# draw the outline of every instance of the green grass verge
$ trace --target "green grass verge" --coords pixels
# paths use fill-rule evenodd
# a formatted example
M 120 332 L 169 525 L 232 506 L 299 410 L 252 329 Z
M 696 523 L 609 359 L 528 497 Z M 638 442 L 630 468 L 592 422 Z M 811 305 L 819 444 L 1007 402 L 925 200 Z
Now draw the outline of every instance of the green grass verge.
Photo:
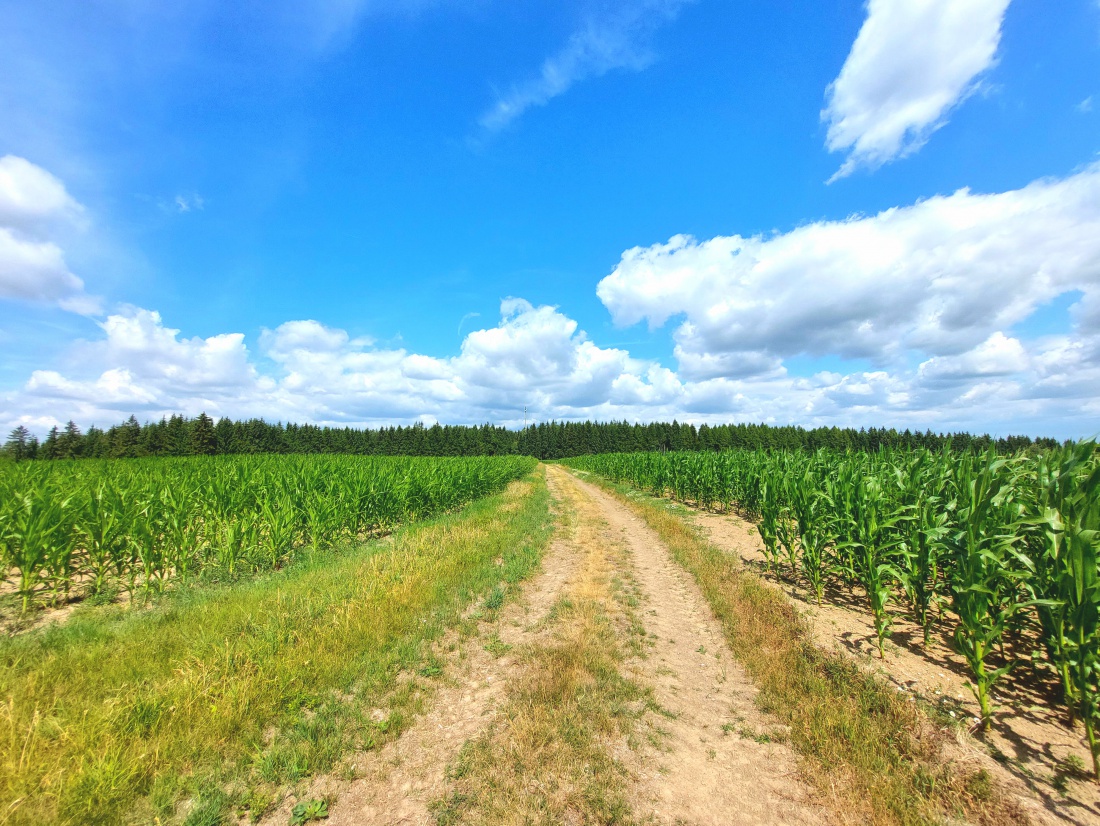
M 726 640 L 759 689 L 758 705 L 790 727 L 790 744 L 802 756 L 805 773 L 842 822 L 910 825 L 940 823 L 959 817 L 975 823 L 1006 824 L 1027 822 L 1019 809 L 996 794 L 987 773 L 943 760 L 944 736 L 915 705 L 897 697 L 884 683 L 861 670 L 849 657 L 817 648 L 811 641 L 809 629 L 783 593 L 741 567 L 739 560 L 705 541 L 682 508 L 591 475 L 589 480 L 617 497 L 661 536 L 677 561 L 693 574 L 723 627 Z
M 84 609 L 64 624 L 0 641 L 0 823 L 116 824 L 183 821 L 189 826 L 222 823 L 233 810 L 259 815 L 301 778 L 333 769 L 345 753 L 383 743 L 402 729 L 417 706 L 425 681 L 440 671 L 430 645 L 448 628 L 460 626 L 463 609 L 486 595 L 494 605 L 538 563 L 552 530 L 544 475 L 539 471 L 500 494 L 477 501 L 459 512 L 402 529 L 388 539 L 307 557 L 291 568 L 243 584 L 180 590 L 147 610 L 108 606 Z

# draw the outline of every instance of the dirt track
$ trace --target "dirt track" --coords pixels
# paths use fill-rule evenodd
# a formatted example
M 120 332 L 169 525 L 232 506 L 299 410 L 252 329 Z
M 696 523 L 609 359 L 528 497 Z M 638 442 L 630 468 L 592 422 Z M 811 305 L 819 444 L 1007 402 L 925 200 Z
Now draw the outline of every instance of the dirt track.
M 412 726 L 399 739 L 378 751 L 358 754 L 349 764 L 356 778 L 317 777 L 304 796 L 335 796 L 328 824 L 432 824 L 431 803 L 445 798 L 449 790 L 448 772 L 464 744 L 481 735 L 499 715 L 511 685 L 522 677 L 525 646 L 535 645 L 554 629 L 550 609 L 577 584 L 579 559 L 594 552 L 605 554 L 610 567 L 631 583 L 640 603 L 634 612 L 644 627 L 646 645 L 623 663 L 624 675 L 651 689 L 663 713 L 651 712 L 639 721 L 639 737 L 606 745 L 625 770 L 628 796 L 637 821 L 661 824 L 817 824 L 829 821 L 797 776 L 797 759 L 782 741 L 784 733 L 754 706 L 755 689 L 727 649 L 719 627 L 692 578 L 672 561 L 667 549 L 650 529 L 602 491 L 551 465 L 547 479 L 558 509 L 567 508 L 569 529 L 562 531 L 547 552 L 541 572 L 526 585 L 523 596 L 448 656 L 444 679 Z M 506 656 L 494 657 L 484 646 L 495 637 L 513 648 Z M 287 802 L 263 822 L 285 824 L 292 801 Z
M 432 696 L 424 713 L 397 739 L 381 749 L 356 755 L 349 765 L 356 778 L 350 781 L 332 776 L 317 778 L 303 798 L 336 797 L 326 824 L 333 826 L 379 826 L 391 824 L 425 825 L 437 822 L 430 811 L 430 804 L 446 795 L 448 770 L 464 744 L 480 734 L 495 717 L 520 666 L 514 651 L 544 635 L 543 621 L 576 572 L 578 555 L 570 543 L 559 538 L 550 545 L 540 572 L 526 586 L 521 600 L 504 608 L 495 622 L 482 623 L 476 636 L 467 640 L 447 655 L 443 684 Z M 293 801 L 286 801 L 281 808 L 264 819 L 263 824 L 286 824 Z M 513 650 L 498 658 L 485 647 L 499 641 Z M 549 482 L 558 507 L 562 502 L 553 478 Z
M 668 733 L 664 754 L 647 755 L 633 782 L 638 816 L 652 815 L 658 823 L 724 824 L 825 823 L 824 813 L 810 802 L 810 795 L 797 776 L 796 757 L 782 742 L 783 733 L 754 706 L 756 690 L 726 646 L 721 630 L 693 578 L 675 563 L 656 534 L 607 494 L 553 466 L 550 472 L 575 488 L 594 507 L 583 516 L 605 522 L 609 538 L 624 542 L 632 560 L 633 575 L 644 596 L 639 613 L 653 644 L 648 657 L 629 663 L 635 678 L 653 687 L 659 704 L 675 716 L 661 724 Z

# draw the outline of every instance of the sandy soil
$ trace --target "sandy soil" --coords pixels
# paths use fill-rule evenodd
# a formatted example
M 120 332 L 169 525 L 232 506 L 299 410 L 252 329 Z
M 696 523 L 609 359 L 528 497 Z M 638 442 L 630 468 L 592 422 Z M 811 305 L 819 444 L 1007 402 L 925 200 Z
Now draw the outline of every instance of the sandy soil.
M 968 666 L 952 649 L 948 632 L 942 629 L 925 650 L 920 627 L 900 617 L 893 627 L 885 661 L 878 659 L 871 615 L 861 607 L 862 593 L 829 592 L 820 608 L 804 587 L 770 576 L 789 596 L 809 622 L 817 645 L 841 648 L 904 692 L 938 707 L 941 713 L 960 721 L 959 747 L 973 759 L 979 759 L 1016 798 L 1032 818 L 1040 822 L 1100 824 L 1100 786 L 1088 779 L 1063 776 L 1064 793 L 1054 785 L 1068 755 L 1076 755 L 1087 767 L 1092 764 L 1082 728 L 1067 729 L 1056 706 L 1057 696 L 1048 680 L 1028 679 L 1027 666 L 1018 669 L 1012 683 L 1002 683 L 994 693 L 1000 705 L 992 732 L 984 733 L 977 728 L 978 705 L 966 684 Z M 764 576 L 763 546 L 754 526 L 735 515 L 691 510 L 695 522 L 717 546 L 741 557 L 745 564 Z
M 84 600 L 85 585 L 90 581 L 90 577 L 78 575 L 74 576 L 69 598 L 56 605 L 45 602 L 52 595 L 40 593 L 36 604 L 25 616 L 22 612 L 20 599 L 17 595 L 19 591 L 19 579 L 17 570 L 9 570 L 5 579 L 0 580 L 0 634 L 13 636 L 47 626 L 54 623 L 61 624 L 67 622 L 73 612 Z
M 664 735 L 661 748 L 633 767 L 633 792 L 636 814 L 662 824 L 806 824 L 828 822 L 823 810 L 814 804 L 804 783 L 799 780 L 796 757 L 788 746 L 776 740 L 784 736 L 777 723 L 761 713 L 754 704 L 756 690 L 725 644 L 722 631 L 692 577 L 674 562 L 656 534 L 612 498 L 594 486 L 572 477 L 559 467 L 549 467 L 549 478 L 572 485 L 594 506 L 609 542 L 624 542 L 632 562 L 632 577 L 644 596 L 638 612 L 652 643 L 647 657 L 633 659 L 628 666 L 634 679 L 652 687 L 659 705 L 674 716 L 657 718 Z

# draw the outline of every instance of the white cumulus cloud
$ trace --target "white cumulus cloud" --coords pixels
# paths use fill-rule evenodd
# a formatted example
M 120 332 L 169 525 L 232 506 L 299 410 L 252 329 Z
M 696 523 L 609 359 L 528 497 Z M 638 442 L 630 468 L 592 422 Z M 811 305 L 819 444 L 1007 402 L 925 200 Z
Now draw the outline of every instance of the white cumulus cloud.
M 954 383 L 1009 376 L 1023 372 L 1029 368 L 1030 358 L 1021 342 L 998 331 L 970 351 L 957 355 L 933 357 L 920 365 L 918 375 L 922 382 L 941 382 Z
M 782 364 L 755 374 L 687 376 L 617 348 L 599 347 L 561 310 L 509 298 L 496 326 L 470 333 L 458 355 L 446 358 L 385 348 L 314 321 L 291 321 L 261 335 L 259 348 L 276 369 L 263 370 L 239 333 L 187 338 L 165 325 L 156 312 L 131 307 L 106 319 L 102 339 L 77 348 L 65 369 L 36 370 L 20 389 L 0 396 L 0 428 L 23 423 L 40 432 L 71 418 L 83 425 L 117 423 L 132 413 L 149 420 L 176 412 L 336 425 L 373 426 L 424 421 L 520 425 L 526 407 L 531 420 L 571 419 L 716 422 L 745 421 L 781 424 L 906 427 L 1080 436 L 1092 433 L 1100 423 L 1095 387 L 1100 386 L 1100 337 L 1074 333 L 1026 341 L 998 332 L 957 353 L 929 357 L 913 369 L 900 365 L 875 370 L 823 371 L 811 377 L 791 376 Z
M 704 241 L 677 235 L 667 243 L 627 250 L 615 270 L 601 281 L 596 291 L 618 325 L 629 325 L 645 320 L 655 328 L 677 315 L 676 352 L 684 372 L 697 376 L 742 376 L 775 370 L 778 360 L 800 355 L 865 358 L 886 366 L 912 350 L 934 357 L 962 353 L 1028 317 L 1040 305 L 1061 294 L 1078 290 L 1084 294 L 1074 309 L 1079 325 L 1092 324 L 1100 290 L 1100 164 L 1063 179 L 1041 180 L 1019 190 L 983 195 L 965 189 L 868 216 L 814 223 L 772 236 L 722 236 Z
M 554 419 L 732 421 L 911 428 L 1082 437 L 1100 429 L 1100 168 L 1099 163 L 1060 179 L 1042 179 L 1018 190 L 986 194 L 964 190 L 871 215 L 815 223 L 767 236 L 674 237 L 667 243 L 630 249 L 596 290 L 617 324 L 673 325 L 676 370 L 593 340 L 576 320 L 555 306 L 537 306 L 519 297 L 502 300 L 498 322 L 467 333 L 456 355 L 440 356 L 384 345 L 316 320 L 293 320 L 261 333 L 253 350 L 241 332 L 188 338 L 151 310 L 127 306 L 104 319 L 98 339 L 74 345 L 64 365 L 41 365 L 19 389 L 0 395 L 0 429 L 22 422 L 40 431 L 54 422 L 114 424 L 132 413 L 151 420 L 173 412 L 355 426 L 431 421 L 519 425 L 526 409 L 532 422 Z M 1068 309 L 1060 333 L 1028 333 L 1031 315 L 1060 296 Z M 826 368 L 808 376 L 815 358 Z
M 943 125 L 949 112 L 976 89 L 976 81 L 994 62 L 1001 35 L 1001 23 L 1010 0 L 869 0 L 865 21 L 837 78 L 828 88 L 822 118 L 828 127 L 826 145 L 830 152 L 847 151 L 848 155 L 834 179 L 846 176 L 859 167 L 874 168 L 921 148 L 931 133 Z
M 667 403 L 683 389 L 673 373 L 653 363 L 632 358 L 626 351 L 596 346 L 574 321 L 555 309 L 514 298 L 503 300 L 499 325 L 469 333 L 456 357 L 445 358 L 374 346 L 372 340 L 311 320 L 293 320 L 261 334 L 258 349 L 276 368 L 265 373 L 239 333 L 185 338 L 154 311 L 129 306 L 101 323 L 103 338 L 75 347 L 67 370 L 36 370 L 21 389 L 2 398 L 0 423 L 62 421 L 112 423 L 134 412 L 149 418 L 180 412 L 305 422 L 369 424 L 416 421 L 429 417 L 447 422 L 522 421 L 523 407 L 544 418 L 602 417 L 617 406 L 637 414 L 643 405 Z
M 47 171 L 21 157 L 7 155 L 0 158 L 0 298 L 52 304 L 73 312 L 89 314 L 99 312 L 99 300 L 85 293 L 84 282 L 69 269 L 64 253 L 54 237 L 79 228 L 83 222 L 83 209 L 69 194 L 62 183 Z
M 256 378 L 255 371 L 250 362 L 242 333 L 220 334 L 206 338 L 181 339 L 179 330 L 164 326 L 159 312 L 130 307 L 124 312 L 110 315 L 101 325 L 106 337 L 98 346 L 101 360 L 113 368 L 122 367 L 140 380 L 166 383 L 181 390 L 208 393 L 245 386 Z

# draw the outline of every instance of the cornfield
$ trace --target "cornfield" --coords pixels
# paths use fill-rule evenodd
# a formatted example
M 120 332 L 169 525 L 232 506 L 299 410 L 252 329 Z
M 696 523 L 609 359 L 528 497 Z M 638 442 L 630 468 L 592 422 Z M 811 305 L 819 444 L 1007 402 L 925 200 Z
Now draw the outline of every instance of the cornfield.
M 951 629 L 955 648 L 966 660 L 984 726 L 988 728 L 994 710 L 992 689 L 1024 660 L 1040 664 L 1058 680 L 1068 720 L 1082 720 L 1100 778 L 1100 582 L 1097 557 L 1100 550 L 1100 447 L 1090 441 L 1037 453 L 1005 456 L 912 450 L 871 453 L 734 451 L 715 453 L 604 454 L 567 460 L 566 464 L 660 496 L 668 496 L 709 509 L 737 509 L 757 523 L 769 569 L 803 582 L 820 603 L 830 586 L 847 591 L 858 585 L 873 619 L 880 656 L 894 618 L 906 614 L 923 629 L 926 645 L 936 624 Z
M 336 456 L 238 456 L 0 464 L 0 581 L 16 587 L 25 611 L 45 599 L 57 603 L 74 595 L 91 596 L 115 588 L 144 598 L 214 568 L 227 574 L 280 568 L 302 547 L 321 548 L 346 540 L 389 532 L 396 525 L 454 509 L 476 498 L 495 492 L 532 469 L 536 460 L 520 457 L 443 458 L 434 459 Z

